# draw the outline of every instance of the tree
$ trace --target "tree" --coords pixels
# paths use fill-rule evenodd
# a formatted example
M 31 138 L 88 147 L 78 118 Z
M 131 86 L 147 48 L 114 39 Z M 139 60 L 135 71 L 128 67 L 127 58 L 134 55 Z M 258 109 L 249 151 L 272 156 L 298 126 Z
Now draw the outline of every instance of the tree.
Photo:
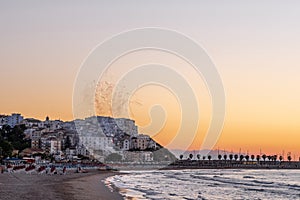
M 267 156 L 267 157 L 270 162 L 272 160 L 272 156 L 270 155 Z
M 3 140 L 7 139 L 8 136 L 11 131 L 11 127 L 8 125 L 4 125 L 0 131 L 1 135 L 1 136 L 3 139 Z
M 267 157 L 264 153 L 262 156 L 262 157 L 264 161 L 264 163 Z
M 203 160 L 207 159 L 206 158 L 206 156 L 203 156 Z
M 280 163 L 283 159 L 283 156 L 281 154 L 279 157 Z
M 248 155 L 246 155 L 245 158 L 248 163 L 250 156 Z
M 191 152 L 189 155 L 190 160 L 192 160 L 193 156 L 193 154 Z
M 218 156 L 219 161 L 220 159 L 221 161 L 222 156 L 220 153 Z
M 287 158 L 289 162 L 292 160 L 292 157 L 289 155 Z
M 252 153 L 251 158 L 251 160 L 254 161 L 255 157 Z
M 256 159 L 259 163 L 260 159 L 260 155 L 257 155 L 256 158 Z
M 7 148 L 8 142 L 12 147 L 12 148 L 20 151 L 31 146 L 31 143 L 29 139 L 25 139 L 25 137 L 24 130 L 26 129 L 25 125 L 18 125 L 13 128 L 10 128 L 10 126 L 3 126 L 0 132 L 0 142 L 7 141 L 2 145 L 5 145 Z M 4 152 L 4 148 L 2 148 L 3 150 Z M 6 147 L 5 149 L 7 149 Z
M 240 156 L 240 160 L 241 162 L 244 158 L 244 155 L 241 154 Z
M 233 154 L 230 154 L 229 157 L 229 158 L 231 162 L 233 158 Z
M 1 140 L 3 141 L 0 141 L 1 152 L 0 157 L 4 157 L 5 158 L 11 156 L 13 149 L 13 147 L 11 143 L 5 140 Z
M 199 161 L 201 157 L 200 154 L 197 154 L 197 158 Z
M 234 158 L 237 162 L 238 157 L 237 153 L 236 155 L 235 153 Z
M 212 155 L 208 155 L 208 160 L 210 161 L 212 157 L 210 156 Z
M 226 162 L 227 159 L 227 155 L 225 154 L 224 153 L 223 157 Z
M 183 155 L 181 153 L 180 158 L 181 161 L 183 159 Z

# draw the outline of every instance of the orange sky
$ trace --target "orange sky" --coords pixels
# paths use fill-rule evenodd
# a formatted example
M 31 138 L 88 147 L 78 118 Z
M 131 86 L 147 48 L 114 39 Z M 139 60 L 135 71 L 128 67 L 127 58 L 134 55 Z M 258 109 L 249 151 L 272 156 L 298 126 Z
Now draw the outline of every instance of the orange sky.
M 292 152 L 298 155 L 300 151 L 300 107 L 299 80 L 300 30 L 299 25 L 300 12 L 298 2 L 288 4 L 278 2 L 258 1 L 246 4 L 230 1 L 225 4 L 216 1 L 200 2 L 195 1 L 189 5 L 176 0 L 171 5 L 165 2 L 149 3 L 145 5 L 141 3 L 129 4 L 100 3 L 94 2 L 88 5 L 78 2 L 72 4 L 62 3 L 59 7 L 52 3 L 21 3 L 17 5 L 13 2 L 0 3 L 1 44 L 0 51 L 0 89 L 1 93 L 0 104 L 0 114 L 8 114 L 14 112 L 22 113 L 26 117 L 32 117 L 43 119 L 48 115 L 53 119 L 73 120 L 72 105 L 73 86 L 80 66 L 93 48 L 107 38 L 122 31 L 139 27 L 160 27 L 177 30 L 189 36 L 204 47 L 215 64 L 222 79 L 226 96 L 226 116 L 223 131 L 214 148 L 237 151 L 241 150 L 257 153 L 261 150 L 266 153 Z M 116 62 L 108 74 L 108 81 L 115 82 L 128 67 L 149 62 L 155 60 L 175 68 L 189 83 L 197 95 L 200 120 L 196 136 L 190 131 L 186 129 L 186 135 L 177 135 L 180 119 L 180 105 L 173 93 L 157 86 L 144 86 L 131 95 L 132 101 L 138 100 L 139 104 L 131 104 L 131 117 L 136 120 L 141 132 L 153 135 L 155 139 L 174 148 L 184 148 L 199 149 L 211 119 L 211 100 L 204 81 L 196 78 L 189 66 L 178 58 L 164 53 L 145 52 L 141 54 L 132 54 Z M 164 107 L 164 111 L 157 105 L 150 113 L 152 105 L 160 104 Z M 151 115 L 156 116 L 153 120 L 151 125 Z

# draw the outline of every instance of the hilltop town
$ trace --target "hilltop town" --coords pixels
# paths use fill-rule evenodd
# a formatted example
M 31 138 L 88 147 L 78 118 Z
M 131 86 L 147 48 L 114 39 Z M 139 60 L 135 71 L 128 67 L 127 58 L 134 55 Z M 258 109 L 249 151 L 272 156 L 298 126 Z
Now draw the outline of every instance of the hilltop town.
M 36 162 L 43 162 L 46 160 L 53 162 L 72 162 L 80 160 L 96 160 L 102 162 L 144 162 L 171 161 L 176 158 L 148 135 L 138 133 L 138 128 L 133 120 L 124 118 L 115 118 L 100 116 L 95 116 L 84 119 L 78 119 L 66 122 L 59 120 L 52 120 L 46 117 L 44 121 L 32 118 L 25 118 L 20 114 L 14 113 L 10 115 L 0 115 L 0 144 L 0 158 L 15 157 L 21 158 L 25 157 L 34 158 Z M 18 135 L 20 142 L 14 145 L 16 139 L 9 141 L 13 134 Z

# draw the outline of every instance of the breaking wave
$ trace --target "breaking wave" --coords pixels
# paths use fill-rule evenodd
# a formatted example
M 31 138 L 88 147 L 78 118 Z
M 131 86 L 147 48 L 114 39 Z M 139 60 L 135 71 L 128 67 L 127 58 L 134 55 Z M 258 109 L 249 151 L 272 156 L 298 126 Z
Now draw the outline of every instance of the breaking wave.
M 119 175 L 107 178 L 107 182 L 114 184 L 116 187 L 120 188 L 125 199 L 129 199 L 133 198 L 138 199 L 153 199 L 157 200 L 164 199 L 224 199 L 224 197 L 231 199 L 298 199 L 300 196 L 300 171 L 294 170 L 227 170 L 199 169 L 197 170 L 190 170 L 176 171 L 172 170 L 160 171 L 148 171 L 126 172 L 126 174 Z

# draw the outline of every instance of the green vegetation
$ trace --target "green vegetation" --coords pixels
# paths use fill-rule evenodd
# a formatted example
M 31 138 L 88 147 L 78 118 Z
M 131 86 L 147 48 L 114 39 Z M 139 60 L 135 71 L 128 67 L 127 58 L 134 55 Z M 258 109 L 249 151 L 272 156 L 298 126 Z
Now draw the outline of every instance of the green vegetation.
M 1 140 L 0 138 L 0 157 L 5 157 L 3 158 L 10 156 L 11 156 L 13 150 L 13 146 L 8 141 L 4 140 Z
M 1 130 L 0 128 L 0 158 L 4 158 L 12 155 L 13 150 L 19 150 L 19 152 L 26 148 L 30 147 L 30 141 L 29 139 L 25 139 L 25 135 L 24 133 L 25 127 L 24 125 L 20 125 L 13 128 L 12 128 L 9 126 L 3 126 Z

